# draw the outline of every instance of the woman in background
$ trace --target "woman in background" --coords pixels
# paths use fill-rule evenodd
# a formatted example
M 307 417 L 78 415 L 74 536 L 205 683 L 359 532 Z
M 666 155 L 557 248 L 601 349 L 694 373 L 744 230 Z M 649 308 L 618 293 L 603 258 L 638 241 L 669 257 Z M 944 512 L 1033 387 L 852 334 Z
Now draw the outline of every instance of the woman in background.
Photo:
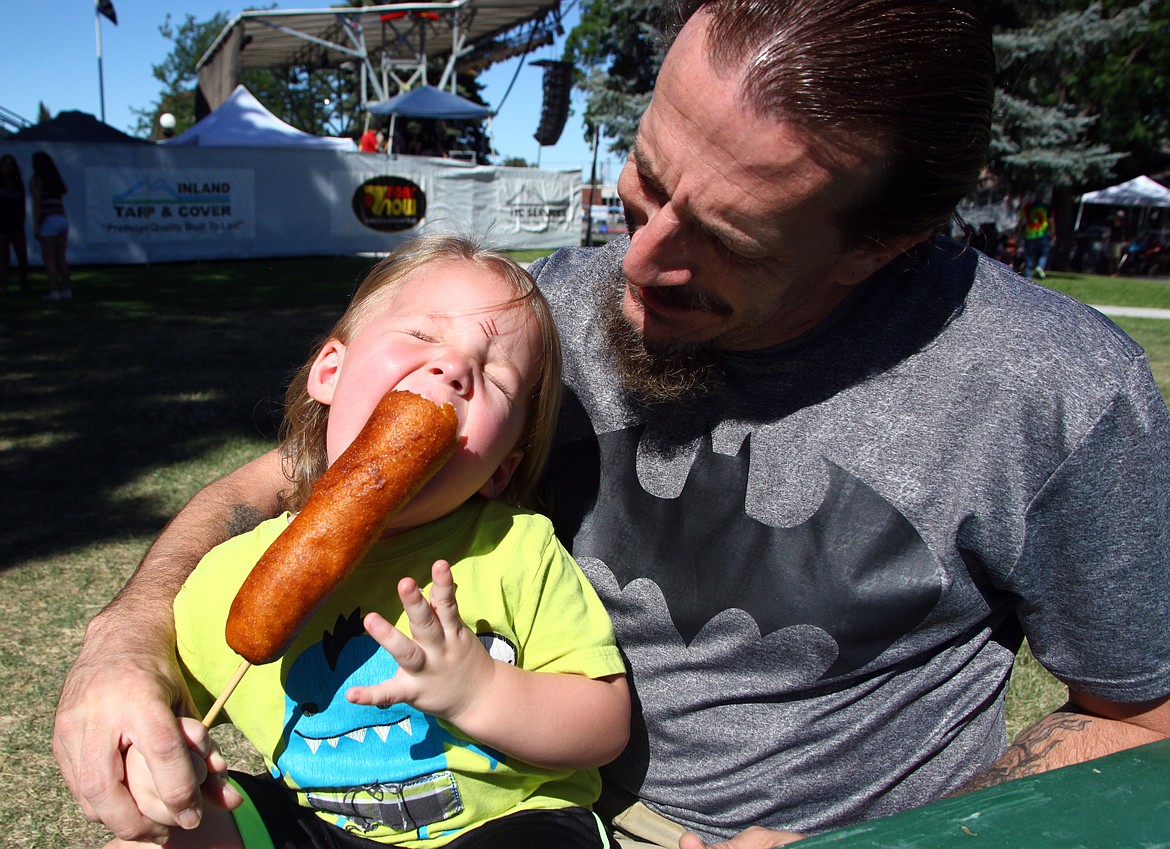
M 21 289 L 26 293 L 30 292 L 26 234 L 25 229 L 25 187 L 17 161 L 11 154 L 0 155 L 0 293 L 6 293 L 8 289 L 10 251 L 16 254 Z
M 42 256 L 49 285 L 48 300 L 68 299 L 72 297 L 70 269 L 66 257 L 66 245 L 68 236 L 69 224 L 63 201 L 67 188 L 52 158 L 46 152 L 38 151 L 32 155 L 33 175 L 30 182 L 35 226 L 34 233 L 40 244 Z

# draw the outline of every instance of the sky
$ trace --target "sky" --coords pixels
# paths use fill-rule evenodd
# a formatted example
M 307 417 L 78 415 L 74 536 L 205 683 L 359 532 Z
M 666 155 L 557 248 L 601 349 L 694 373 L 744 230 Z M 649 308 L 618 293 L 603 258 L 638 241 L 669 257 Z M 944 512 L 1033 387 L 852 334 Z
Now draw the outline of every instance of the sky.
M 152 67 L 163 61 L 174 45 L 158 32 L 168 13 L 177 25 L 189 13 L 202 22 L 222 11 L 233 17 L 246 8 L 272 5 L 271 0 L 112 0 L 119 23 L 100 17 L 102 62 L 99 76 L 94 0 L 3 0 L 4 24 L 0 29 L 0 108 L 35 123 L 42 103 L 54 117 L 61 111 L 78 110 L 102 118 L 103 87 L 105 123 L 132 134 L 138 122 L 131 108 L 148 109 L 158 100 L 163 85 L 153 77 Z M 574 91 L 570 117 L 557 145 L 541 148 L 533 137 L 540 120 L 543 70 L 528 63 L 540 59 L 560 59 L 564 37 L 554 44 L 492 66 L 480 76 L 486 87 L 483 97 L 498 112 L 493 122 L 494 145 L 502 157 L 516 156 L 552 169 L 580 168 L 587 180 L 592 160 L 592 147 L 583 137 L 584 95 Z M 615 182 L 622 162 L 605 152 L 603 140 L 598 160 L 598 180 Z M 279 9 L 317 9 L 329 7 L 331 0 L 276 0 Z M 571 0 L 562 0 L 566 33 L 578 20 L 579 5 Z M 521 65 L 514 87 L 500 106 L 511 80 Z

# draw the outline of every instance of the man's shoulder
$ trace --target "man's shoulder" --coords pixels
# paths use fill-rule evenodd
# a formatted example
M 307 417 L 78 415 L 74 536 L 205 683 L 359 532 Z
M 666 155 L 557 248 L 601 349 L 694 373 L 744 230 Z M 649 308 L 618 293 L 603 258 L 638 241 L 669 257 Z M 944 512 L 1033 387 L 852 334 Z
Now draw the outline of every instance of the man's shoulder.
M 969 302 L 973 316 L 999 327 L 1000 332 L 1032 337 L 1050 350 L 1064 348 L 1091 354 L 1094 348 L 1110 350 L 1128 359 L 1143 355 L 1141 347 L 1112 321 L 1099 311 L 1061 292 L 1026 279 L 994 260 L 981 256 L 976 281 Z
M 600 275 L 611 276 L 619 271 L 626 246 L 626 239 L 619 239 L 599 247 L 580 247 L 562 248 L 548 256 L 535 261 L 530 267 L 530 271 L 544 293 L 551 296 L 569 285 L 576 285 L 587 279 L 595 279 Z

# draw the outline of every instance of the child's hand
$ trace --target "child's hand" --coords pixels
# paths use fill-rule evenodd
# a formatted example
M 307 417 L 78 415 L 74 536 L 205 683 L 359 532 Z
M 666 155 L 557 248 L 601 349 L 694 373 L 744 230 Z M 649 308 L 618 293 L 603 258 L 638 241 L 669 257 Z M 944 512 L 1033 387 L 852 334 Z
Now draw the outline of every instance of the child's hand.
M 180 726 L 189 746 L 188 753 L 195 773 L 201 784 L 204 799 L 229 809 L 237 807 L 242 801 L 235 789 L 222 780 L 228 766 L 218 747 L 198 720 L 188 717 L 180 717 Z M 142 814 L 163 826 L 176 827 L 177 822 L 159 795 L 145 758 L 137 746 L 131 745 L 124 754 L 126 786 Z
M 429 603 L 413 579 L 405 578 L 399 582 L 398 591 L 411 627 L 413 641 L 377 613 L 368 614 L 363 621 L 367 632 L 398 661 L 399 668 L 393 677 L 376 685 L 351 687 L 346 696 L 352 703 L 381 705 L 403 703 L 458 725 L 460 716 L 489 685 L 496 665 L 476 635 L 460 620 L 449 563 L 439 560 L 432 567 L 432 588 Z

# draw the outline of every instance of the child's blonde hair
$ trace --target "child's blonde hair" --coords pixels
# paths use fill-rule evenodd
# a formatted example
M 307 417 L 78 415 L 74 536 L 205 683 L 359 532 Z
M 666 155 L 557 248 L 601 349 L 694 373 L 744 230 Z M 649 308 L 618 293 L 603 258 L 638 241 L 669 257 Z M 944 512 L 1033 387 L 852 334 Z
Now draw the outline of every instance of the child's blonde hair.
M 302 508 L 314 484 L 328 466 L 326 436 L 329 407 L 313 399 L 308 392 L 308 375 L 322 344 L 332 338 L 348 345 L 377 309 L 384 307 L 402 288 L 417 269 L 439 261 L 466 262 L 496 273 L 515 291 L 515 297 L 506 303 L 525 310 L 537 322 L 540 336 L 540 366 L 525 413 L 525 426 L 518 446 L 525 452 L 502 497 L 508 504 L 537 507 L 535 492 L 549 455 L 562 393 L 562 362 L 559 336 L 549 306 L 529 274 L 507 255 L 488 249 L 471 238 L 452 236 L 423 237 L 393 252 L 371 269 L 354 294 L 346 310 L 293 379 L 286 393 L 285 415 L 281 427 L 280 452 L 285 473 L 292 483 L 292 491 L 286 500 L 290 510 Z

